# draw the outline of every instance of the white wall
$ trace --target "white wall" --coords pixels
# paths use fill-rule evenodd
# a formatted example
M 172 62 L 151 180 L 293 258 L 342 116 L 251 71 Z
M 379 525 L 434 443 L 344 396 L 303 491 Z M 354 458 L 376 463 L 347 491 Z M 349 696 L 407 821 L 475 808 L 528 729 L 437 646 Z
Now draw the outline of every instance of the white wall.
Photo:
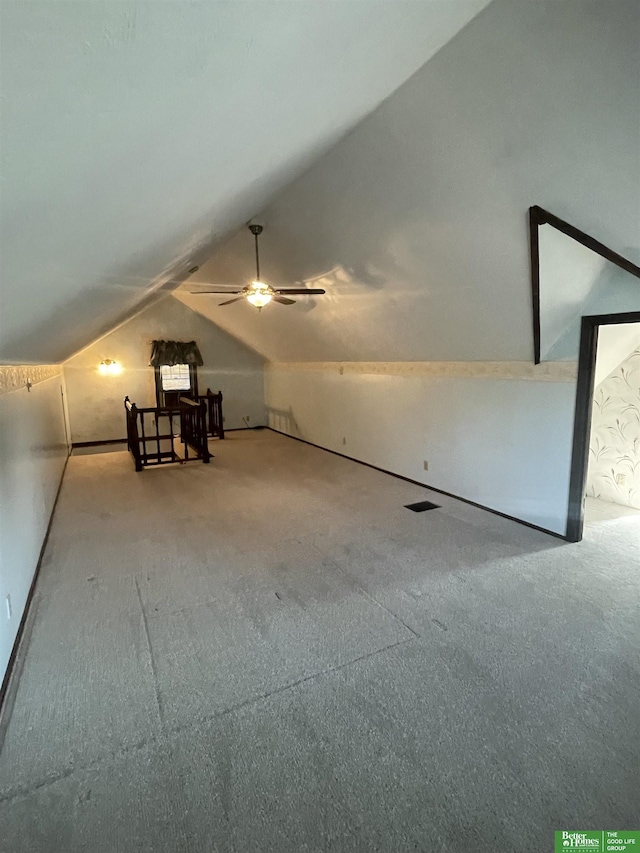
M 229 429 L 246 426 L 243 417 L 249 417 L 250 426 L 262 425 L 264 420 L 263 358 L 169 295 L 164 300 L 149 308 L 67 361 L 64 366 L 73 442 L 98 441 L 123 438 L 126 434 L 123 401 L 126 395 L 140 406 L 155 406 L 154 370 L 149 365 L 152 339 L 197 341 L 205 364 L 198 369 L 199 390 L 204 394 L 208 386 L 214 391 L 222 390 L 225 427 Z M 98 364 L 105 358 L 115 360 L 124 368 L 119 376 L 105 376 L 98 373 Z
M 48 525 L 67 456 L 62 395 L 63 379 L 60 367 L 31 366 L 27 368 L 0 367 L 0 681 L 4 674 L 15 639 Z M 11 600 L 12 617 L 8 618 L 6 603 L 7 595 Z M 27 376 L 34 384 L 30 391 L 25 390 Z
M 540 330 L 540 351 L 542 360 L 553 360 L 552 352 L 554 347 L 571 326 L 574 334 L 569 352 L 572 359 L 577 361 L 579 344 L 581 306 L 586 302 L 596 283 L 602 276 L 609 262 L 596 253 L 548 224 L 538 227 L 539 251 Z
M 556 366 L 545 373 L 527 365 L 433 364 L 270 365 L 264 382 L 270 427 L 464 498 L 560 534 L 565 534 L 575 392 L 574 371 Z M 422 465 L 428 460 L 428 472 Z

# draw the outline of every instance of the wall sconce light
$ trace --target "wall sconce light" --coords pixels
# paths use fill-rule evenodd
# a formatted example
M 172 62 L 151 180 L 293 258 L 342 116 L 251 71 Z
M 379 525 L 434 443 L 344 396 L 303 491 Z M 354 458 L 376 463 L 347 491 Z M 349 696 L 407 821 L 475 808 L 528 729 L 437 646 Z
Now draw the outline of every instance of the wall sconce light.
M 121 365 L 117 362 L 113 360 L 109 359 L 105 359 L 101 361 L 98 367 L 99 372 L 103 375 L 116 375 L 121 373 L 122 369 Z

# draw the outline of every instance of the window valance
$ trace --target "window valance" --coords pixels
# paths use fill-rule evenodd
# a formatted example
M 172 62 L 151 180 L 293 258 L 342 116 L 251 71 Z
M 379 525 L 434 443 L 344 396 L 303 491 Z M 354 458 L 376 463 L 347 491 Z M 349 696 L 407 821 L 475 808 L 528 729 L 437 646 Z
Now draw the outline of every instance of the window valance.
M 155 367 L 159 367 L 163 365 L 173 366 L 177 364 L 187 364 L 195 366 L 203 366 L 203 360 L 197 345 L 195 341 L 185 342 L 175 341 L 153 340 L 150 361 L 150 366 Z

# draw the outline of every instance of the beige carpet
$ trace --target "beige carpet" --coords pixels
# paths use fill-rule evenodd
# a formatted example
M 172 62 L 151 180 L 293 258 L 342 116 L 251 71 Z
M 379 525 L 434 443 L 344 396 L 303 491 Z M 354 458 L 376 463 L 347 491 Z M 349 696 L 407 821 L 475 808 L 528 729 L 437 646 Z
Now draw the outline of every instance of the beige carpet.
M 213 462 L 135 472 L 125 451 L 71 457 L 38 584 L 26 659 L 0 759 L 0 849 L 5 853 L 67 853 L 259 851 L 410 851 L 514 853 L 552 849 L 554 829 L 638 829 L 640 777 L 640 523 L 634 515 L 589 524 L 585 542 L 570 546 L 541 533 L 268 431 L 230 433 L 226 442 L 212 442 Z M 426 498 L 442 508 L 414 514 L 403 505 Z

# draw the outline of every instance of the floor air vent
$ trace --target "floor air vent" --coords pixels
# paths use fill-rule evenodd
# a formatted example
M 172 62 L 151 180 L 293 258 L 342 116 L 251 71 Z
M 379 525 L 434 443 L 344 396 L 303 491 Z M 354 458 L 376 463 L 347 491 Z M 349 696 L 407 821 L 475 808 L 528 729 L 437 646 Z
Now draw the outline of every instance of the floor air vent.
M 433 509 L 440 508 L 439 505 L 437 505 L 428 501 L 423 501 L 415 503 L 404 506 L 414 512 L 422 512 Z

